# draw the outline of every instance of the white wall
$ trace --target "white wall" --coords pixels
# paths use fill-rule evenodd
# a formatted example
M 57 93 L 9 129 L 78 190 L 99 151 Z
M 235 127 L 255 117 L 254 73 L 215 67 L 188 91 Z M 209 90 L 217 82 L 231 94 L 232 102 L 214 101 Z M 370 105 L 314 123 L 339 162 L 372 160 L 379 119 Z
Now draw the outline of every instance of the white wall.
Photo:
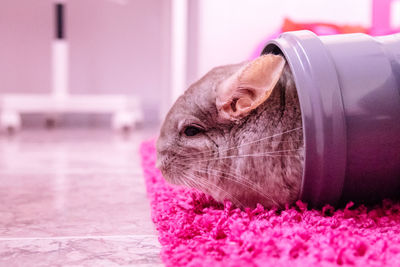
M 189 74 L 189 84 L 215 66 L 239 62 L 248 58 L 257 45 L 280 27 L 284 17 L 288 17 L 299 22 L 330 22 L 340 24 L 353 24 L 365 26 L 370 26 L 370 14 L 371 0 L 306 0 L 302 1 L 296 0 L 217 0 L 197 0 L 198 13 L 197 38 L 198 42 L 196 58 L 192 60 L 197 65 L 191 68 L 197 72 Z M 191 56 L 189 54 L 189 65 Z

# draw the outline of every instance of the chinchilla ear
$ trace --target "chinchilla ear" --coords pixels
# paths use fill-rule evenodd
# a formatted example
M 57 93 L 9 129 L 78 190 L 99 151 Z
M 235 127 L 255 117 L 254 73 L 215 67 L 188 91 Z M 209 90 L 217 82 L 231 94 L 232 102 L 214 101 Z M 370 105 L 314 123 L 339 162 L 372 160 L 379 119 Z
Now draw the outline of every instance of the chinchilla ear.
M 216 92 L 216 106 L 218 110 L 218 114 L 221 119 L 233 120 L 237 120 L 244 117 L 261 104 L 266 101 L 271 94 L 281 75 L 285 65 L 285 59 L 279 55 L 268 54 L 259 57 L 256 59 L 246 64 L 227 79 L 221 83 Z

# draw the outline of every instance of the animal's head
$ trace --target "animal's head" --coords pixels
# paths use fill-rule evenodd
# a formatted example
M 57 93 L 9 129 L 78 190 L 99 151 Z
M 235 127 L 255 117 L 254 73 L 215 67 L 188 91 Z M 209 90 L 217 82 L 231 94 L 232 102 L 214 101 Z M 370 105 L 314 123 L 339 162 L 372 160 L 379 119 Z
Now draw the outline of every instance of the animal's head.
M 258 202 L 268 205 L 282 205 L 265 193 L 263 178 L 269 173 L 266 169 L 275 164 L 273 157 L 261 157 L 243 156 L 264 153 L 266 149 L 273 151 L 279 142 L 262 142 L 256 141 L 264 136 L 278 131 L 275 129 L 265 130 L 267 126 L 280 128 L 278 119 L 282 119 L 282 93 L 277 88 L 279 84 L 288 83 L 285 71 L 290 72 L 285 63 L 285 59 L 281 56 L 269 54 L 260 57 L 250 62 L 219 67 L 215 68 L 194 84 L 177 100 L 167 115 L 161 129 L 157 144 L 157 166 L 161 171 L 166 180 L 175 184 L 181 184 L 196 188 L 211 195 L 217 200 L 229 199 L 239 206 L 253 205 Z M 272 163 L 264 166 L 254 166 L 267 159 Z

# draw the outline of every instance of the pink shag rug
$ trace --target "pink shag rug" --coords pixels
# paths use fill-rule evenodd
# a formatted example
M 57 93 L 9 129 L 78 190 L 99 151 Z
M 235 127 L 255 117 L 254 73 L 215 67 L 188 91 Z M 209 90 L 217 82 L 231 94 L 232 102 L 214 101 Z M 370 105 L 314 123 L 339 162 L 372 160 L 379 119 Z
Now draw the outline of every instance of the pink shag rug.
M 172 186 L 166 183 L 161 174 L 155 167 L 155 152 L 154 141 L 143 142 L 141 148 L 142 164 L 152 211 L 152 219 L 159 234 L 159 240 L 162 246 L 161 258 L 167 266 L 311 266 L 355 265 L 360 266 L 400 266 L 400 204 L 385 200 L 381 205 L 373 207 L 360 206 L 356 208 L 350 203 L 343 209 L 335 210 L 328 205 L 321 210 L 307 209 L 307 205 L 300 202 L 283 210 L 265 210 L 262 206 L 244 211 L 233 208 L 229 201 L 222 205 L 196 190 Z

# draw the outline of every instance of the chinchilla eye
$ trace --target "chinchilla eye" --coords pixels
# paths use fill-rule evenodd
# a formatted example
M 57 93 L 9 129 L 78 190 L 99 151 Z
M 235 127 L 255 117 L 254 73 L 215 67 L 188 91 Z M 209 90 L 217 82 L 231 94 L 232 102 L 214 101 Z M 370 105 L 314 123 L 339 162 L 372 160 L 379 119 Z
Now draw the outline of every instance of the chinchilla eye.
M 185 128 L 184 133 L 185 135 L 189 137 L 194 136 L 202 132 L 204 130 L 200 128 L 195 126 L 189 126 Z

